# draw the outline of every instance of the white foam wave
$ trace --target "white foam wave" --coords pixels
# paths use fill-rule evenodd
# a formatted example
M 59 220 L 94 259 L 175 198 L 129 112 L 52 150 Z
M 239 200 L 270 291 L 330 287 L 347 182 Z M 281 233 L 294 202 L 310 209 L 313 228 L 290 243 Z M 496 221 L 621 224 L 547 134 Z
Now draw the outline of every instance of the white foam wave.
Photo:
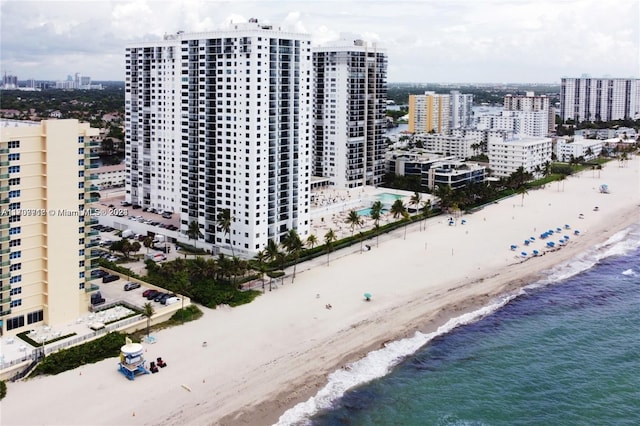
M 531 288 L 544 286 L 567 279 L 591 268 L 600 261 L 609 257 L 616 256 L 626 255 L 640 247 L 640 226 L 632 226 L 616 233 L 603 243 L 596 245 L 591 249 L 563 263 L 556 266 L 551 270 L 547 271 L 548 276 L 526 287 Z
M 384 348 L 370 352 L 363 358 L 343 368 L 332 373 L 328 377 L 328 382 L 317 394 L 306 401 L 298 404 L 287 411 L 279 418 L 277 426 L 306 425 L 310 423 L 308 419 L 321 410 L 329 408 L 333 402 L 343 396 L 346 391 L 354 387 L 384 376 L 396 365 L 406 357 L 415 352 L 435 337 L 445 334 L 457 327 L 474 322 L 500 309 L 518 295 L 509 295 L 485 307 L 450 320 L 434 332 L 425 334 L 417 331 L 413 337 L 390 342 L 386 344 Z
M 632 269 L 628 269 L 624 271 L 623 270 L 622 274 L 628 276 L 635 276 L 636 274 L 634 270 Z

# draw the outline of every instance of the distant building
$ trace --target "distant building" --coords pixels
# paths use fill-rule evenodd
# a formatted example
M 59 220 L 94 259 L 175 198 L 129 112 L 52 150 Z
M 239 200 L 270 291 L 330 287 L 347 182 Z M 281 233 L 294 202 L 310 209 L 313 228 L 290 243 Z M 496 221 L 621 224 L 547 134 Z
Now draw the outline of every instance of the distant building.
M 578 136 L 574 136 L 572 140 L 561 138 L 556 141 L 555 148 L 555 152 L 557 160 L 563 162 L 568 162 L 573 158 L 577 159 L 581 157 L 588 161 L 598 157 L 603 149 L 604 143 L 602 140 L 592 139 L 588 139 Z
M 561 78 L 560 115 L 563 121 L 572 120 L 578 123 L 586 121 L 592 122 L 599 121 L 609 121 L 627 119 L 636 120 L 640 118 L 640 79 L 608 78 L 595 78 L 584 77 L 580 78 Z
M 18 77 L 13 75 L 9 75 L 5 72 L 2 79 L 2 85 L 0 88 L 6 90 L 10 90 L 17 89 L 18 87 Z
M 409 123 L 408 130 L 412 133 L 426 133 L 431 132 L 445 134 L 451 129 L 470 126 L 472 122 L 472 111 L 473 95 L 461 94 L 457 91 L 453 91 L 448 94 L 437 94 L 431 91 L 427 91 L 422 95 L 409 95 Z
M 488 142 L 488 150 L 489 166 L 496 177 L 508 177 L 520 167 L 523 167 L 525 171 L 537 175 L 542 171 L 546 162 L 551 161 L 552 155 L 552 142 L 551 138 L 518 137 L 505 140 L 499 137 L 491 137 Z
M 474 137 L 470 136 L 458 136 L 427 133 L 423 133 L 414 136 L 415 142 L 421 142 L 424 149 L 430 152 L 440 153 L 440 154 L 450 156 L 448 155 L 454 156 L 458 159 L 463 160 L 480 153 L 479 147 L 474 149 L 475 144 L 479 145 Z
M 498 114 L 488 114 L 478 117 L 477 122 L 477 128 L 480 130 L 495 130 L 508 132 L 517 135 L 533 137 L 544 137 L 548 135 L 549 116 L 547 111 L 513 111 L 505 110 Z
M 504 110 L 509 111 L 538 112 L 545 112 L 548 118 L 546 125 L 542 123 L 535 126 L 531 126 L 532 130 L 531 134 L 525 133 L 530 136 L 546 136 L 555 131 L 555 120 L 556 114 L 555 109 L 550 103 L 549 97 L 542 95 L 535 95 L 534 92 L 526 92 L 526 95 L 506 95 L 504 99 Z
M 432 166 L 428 172 L 428 188 L 433 191 L 437 186 L 446 185 L 455 190 L 463 188 L 471 184 L 484 182 L 485 178 L 486 168 L 478 164 L 459 161 L 439 161 Z
M 98 167 L 94 172 L 98 178 L 94 183 L 96 185 L 101 189 L 107 188 L 115 186 L 124 186 L 126 181 L 127 172 L 126 171 L 126 165 L 123 163 L 116 165 L 111 165 Z
M 384 156 L 386 149 L 385 141 L 387 90 L 386 74 L 387 70 L 387 55 L 385 50 L 359 39 L 345 38 L 326 46 L 313 48 L 314 83 L 315 89 L 314 116 L 313 176 L 328 178 L 332 186 L 343 188 L 355 188 L 367 185 L 379 185 L 384 179 Z
M 98 233 L 91 228 L 98 220 L 88 212 L 90 203 L 97 201 L 90 198 L 90 193 L 98 188 L 91 185 L 94 156 L 89 152 L 95 143 L 91 139 L 99 133 L 87 124 L 70 119 L 33 122 L 0 120 L 0 193 L 0 206 L 7 213 L 0 216 L 0 318 L 3 332 L 13 334 L 29 330 L 41 324 L 56 325 L 71 322 L 87 311 L 90 301 L 89 293 L 98 289 L 91 282 L 91 272 L 97 265 L 97 254 L 90 249 L 97 244 L 92 238 Z

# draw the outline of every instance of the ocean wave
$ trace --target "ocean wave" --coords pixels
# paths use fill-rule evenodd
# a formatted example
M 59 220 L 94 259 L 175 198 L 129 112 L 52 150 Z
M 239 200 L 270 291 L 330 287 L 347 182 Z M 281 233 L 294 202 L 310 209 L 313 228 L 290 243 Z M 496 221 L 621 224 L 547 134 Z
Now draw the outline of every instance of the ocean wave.
M 622 275 L 629 276 L 635 276 L 636 274 L 636 272 L 634 270 L 630 268 L 622 272 Z
M 591 268 L 604 259 L 615 256 L 621 256 L 629 254 L 640 247 L 640 225 L 634 225 L 618 232 L 602 243 L 595 246 L 589 250 L 569 260 L 554 267 L 553 269 L 546 272 L 547 276 L 540 280 L 525 287 L 527 289 L 542 287 L 570 278 Z
M 512 294 L 506 295 L 487 306 L 452 319 L 432 333 L 417 333 L 412 337 L 387 343 L 384 348 L 371 352 L 361 359 L 329 375 L 327 384 L 314 396 L 286 411 L 278 420 L 276 426 L 298 426 L 311 424 L 309 418 L 320 411 L 328 408 L 347 391 L 354 387 L 384 376 L 396 365 L 408 356 L 414 353 L 435 337 L 446 334 L 457 327 L 475 322 L 501 308 L 515 298 L 524 294 L 529 289 L 544 286 L 564 280 L 591 268 L 600 261 L 609 257 L 628 254 L 640 248 L 640 225 L 634 225 L 615 234 L 602 243 L 549 271 L 546 277 Z
M 328 382 L 317 394 L 306 401 L 298 404 L 287 411 L 280 417 L 277 426 L 304 425 L 310 424 L 309 418 L 321 410 L 330 408 L 333 402 L 343 396 L 345 392 L 354 387 L 384 376 L 396 365 L 408 356 L 414 353 L 435 337 L 446 334 L 457 327 L 475 322 L 501 308 L 521 293 L 505 296 L 494 302 L 473 312 L 451 319 L 432 333 L 424 333 L 418 332 L 412 337 L 390 342 L 386 344 L 384 348 L 370 352 L 363 358 L 346 366 L 342 369 L 335 371 L 328 376 Z

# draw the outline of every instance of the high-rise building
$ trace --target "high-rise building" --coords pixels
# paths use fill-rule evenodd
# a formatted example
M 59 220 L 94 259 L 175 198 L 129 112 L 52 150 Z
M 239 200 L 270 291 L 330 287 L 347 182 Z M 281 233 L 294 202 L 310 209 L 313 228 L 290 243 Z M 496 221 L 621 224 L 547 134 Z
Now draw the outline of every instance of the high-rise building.
M 444 134 L 453 129 L 464 128 L 471 126 L 472 122 L 472 115 L 473 95 L 469 94 L 462 94 L 457 91 L 452 91 L 448 94 L 437 94 L 431 91 L 427 91 L 422 95 L 409 95 L 409 126 L 408 130 L 413 133 L 427 133 L 431 132 Z
M 354 188 L 366 185 L 376 185 L 382 182 L 384 175 L 384 156 L 386 148 L 384 140 L 387 91 L 386 77 L 387 65 L 387 55 L 384 50 L 361 40 L 343 37 L 341 40 L 330 45 L 313 49 L 313 63 L 315 74 L 315 121 L 313 153 L 313 172 L 315 176 L 328 178 L 332 185 L 342 188 Z
M 131 203 L 179 214 L 183 233 L 193 221 L 197 222 L 206 245 L 210 248 L 249 258 L 265 247 L 270 238 L 279 243 L 288 230 L 295 229 L 302 238 L 310 232 L 310 210 L 312 88 L 310 36 L 303 34 L 285 32 L 251 19 L 248 23 L 231 25 L 228 29 L 192 34 L 182 32 L 165 36 L 163 40 L 132 45 L 126 48 L 125 134 L 127 171 L 126 198 Z M 228 209 L 233 220 L 229 234 L 217 229 L 217 216 Z
M 98 144 L 90 137 L 98 135 L 98 130 L 76 120 L 68 119 L 36 122 L 0 121 L 0 268 L 0 330 L 13 334 L 43 324 L 55 325 L 73 321 L 88 310 L 89 293 L 98 288 L 90 283 L 92 269 L 96 267 L 97 254 L 90 248 L 97 244 L 92 238 L 98 233 L 91 228 L 98 220 L 87 208 L 90 203 L 96 201 L 90 195 L 98 189 L 92 185 L 93 159 L 98 157 L 90 151 Z
M 529 126 L 535 129 L 535 133 L 528 136 L 546 136 L 555 130 L 555 109 L 550 103 L 550 99 L 544 95 L 535 95 L 534 92 L 526 92 L 526 95 L 506 95 L 504 99 L 504 111 L 511 111 L 534 112 L 544 112 L 547 116 L 547 123 L 542 123 L 542 125 L 537 125 Z M 525 115 L 525 119 L 528 117 L 535 117 L 534 120 L 538 122 L 538 114 L 532 115 Z
M 590 121 L 607 121 L 629 119 L 635 120 L 640 118 L 640 79 L 634 78 L 630 79 L 616 78 L 595 78 L 584 77 L 580 78 L 561 78 L 560 115 L 563 121 L 570 120 L 577 122 Z

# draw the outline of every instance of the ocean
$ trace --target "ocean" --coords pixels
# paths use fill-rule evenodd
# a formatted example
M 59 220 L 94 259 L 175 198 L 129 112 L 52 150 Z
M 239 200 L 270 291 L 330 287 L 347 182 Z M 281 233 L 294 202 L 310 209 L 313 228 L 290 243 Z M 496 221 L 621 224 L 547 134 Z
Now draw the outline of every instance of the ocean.
M 280 425 L 640 425 L 640 225 L 635 225 L 613 236 L 606 242 L 547 272 L 544 278 L 477 311 L 452 320 L 437 331 L 429 334 L 417 333 L 413 337 L 393 342 L 329 376 L 327 385 L 312 398 L 290 409 L 280 419 Z

